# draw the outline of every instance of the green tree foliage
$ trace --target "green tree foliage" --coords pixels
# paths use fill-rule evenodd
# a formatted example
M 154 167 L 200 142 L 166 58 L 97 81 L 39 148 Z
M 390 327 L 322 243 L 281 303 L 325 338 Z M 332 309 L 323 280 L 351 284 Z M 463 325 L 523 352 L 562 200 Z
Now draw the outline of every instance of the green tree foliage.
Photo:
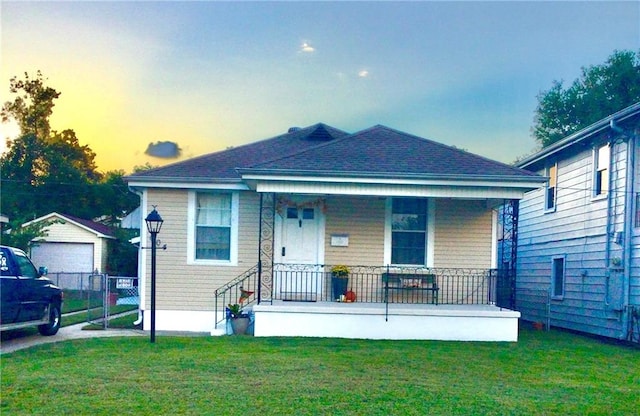
M 2 229 L 2 244 L 22 249 L 23 251 L 28 251 L 31 240 L 37 237 L 47 237 L 47 228 L 58 221 L 43 221 L 25 226 L 23 228 L 21 221 L 17 220 L 15 221 L 10 221 L 5 228 Z
M 622 109 L 640 101 L 640 52 L 624 51 L 615 51 L 604 64 L 582 68 L 582 75 L 565 89 L 562 81 L 555 81 L 550 89 L 538 95 L 538 104 L 535 114 L 532 132 L 537 141 L 545 147 Z
M 124 171 L 115 171 L 104 174 L 98 172 L 95 161 L 95 154 L 88 146 L 80 144 L 74 130 L 66 129 L 60 132 L 51 129 L 49 120 L 60 92 L 46 85 L 42 74 L 38 71 L 34 79 L 26 73 L 23 80 L 13 77 L 10 81 L 10 92 L 16 96 L 2 106 L 1 114 L 3 123 L 13 118 L 20 126 L 20 135 L 14 139 L 7 139 L 7 152 L 0 157 L 0 172 L 2 191 L 0 202 L 1 213 L 9 217 L 12 237 L 3 234 L 3 242 L 8 238 L 17 239 L 15 244 L 24 245 L 22 238 L 28 241 L 35 236 L 42 235 L 43 229 L 21 229 L 20 224 L 54 211 L 88 219 L 98 219 L 107 225 L 115 225 L 119 219 L 137 207 L 140 198 L 128 191 L 127 184 L 123 181 Z

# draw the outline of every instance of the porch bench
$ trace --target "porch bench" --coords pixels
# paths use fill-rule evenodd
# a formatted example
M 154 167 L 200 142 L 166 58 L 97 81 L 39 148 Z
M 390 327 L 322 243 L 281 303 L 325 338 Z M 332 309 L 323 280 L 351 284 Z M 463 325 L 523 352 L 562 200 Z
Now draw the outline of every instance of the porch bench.
M 384 272 L 382 275 L 382 280 L 384 284 L 385 294 L 385 301 L 387 296 L 388 290 L 421 291 L 432 291 L 432 303 L 438 304 L 438 296 L 439 288 L 437 284 L 436 274 L 394 273 L 396 272 Z

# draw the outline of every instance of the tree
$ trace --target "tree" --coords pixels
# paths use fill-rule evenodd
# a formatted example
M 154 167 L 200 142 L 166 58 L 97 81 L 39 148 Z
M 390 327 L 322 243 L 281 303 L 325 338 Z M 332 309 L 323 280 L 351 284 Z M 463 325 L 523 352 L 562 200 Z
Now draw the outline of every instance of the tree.
M 581 68 L 582 75 L 565 90 L 562 81 L 554 81 L 552 87 L 538 95 L 538 105 L 535 112 L 534 123 L 532 130 L 533 135 L 540 144 L 545 147 L 622 109 L 640 101 L 640 52 L 626 51 L 615 51 L 604 64 Z
M 46 86 L 42 75 L 39 70 L 33 79 L 26 73 L 23 81 L 13 77 L 10 82 L 10 92 L 17 95 L 14 100 L 5 103 L 1 111 L 2 121 L 16 120 L 20 128 L 20 135 L 12 140 L 7 140 L 8 151 L 0 157 L 0 172 L 2 191 L 0 210 L 10 218 L 8 234 L 3 231 L 3 243 L 26 249 L 33 238 L 46 236 L 46 227 L 52 224 L 42 222 L 22 228 L 23 223 L 54 211 L 88 219 L 98 220 L 113 227 L 117 235 L 122 238 L 110 244 L 109 268 L 132 274 L 137 273 L 137 249 L 127 241 L 132 235 L 115 228 L 121 218 L 139 205 L 139 197 L 128 191 L 128 185 L 123 181 L 124 171 L 112 171 L 104 175 L 98 172 L 95 162 L 95 154 L 88 146 L 80 144 L 74 130 L 66 129 L 60 132 L 51 129 L 49 119 L 53 112 L 54 102 L 61 94 L 54 89 Z
M 101 179 L 102 175 L 98 172 L 94 161 L 95 153 L 87 146 L 80 145 L 74 131 L 69 129 L 59 132 L 51 130 L 49 119 L 52 114 L 56 99 L 60 96 L 59 92 L 45 84 L 42 74 L 38 70 L 36 78 L 32 78 L 26 73 L 23 81 L 13 77 L 10 82 L 10 92 L 17 95 L 13 101 L 6 102 L 3 106 L 1 112 L 3 123 L 14 118 L 20 127 L 20 135 L 12 140 L 7 140 L 8 151 L 0 157 L 0 173 L 2 181 L 2 197 L 0 208 L 4 214 L 15 220 L 29 220 L 53 211 L 66 213 L 90 219 L 95 213 L 95 207 L 91 195 L 91 186 Z

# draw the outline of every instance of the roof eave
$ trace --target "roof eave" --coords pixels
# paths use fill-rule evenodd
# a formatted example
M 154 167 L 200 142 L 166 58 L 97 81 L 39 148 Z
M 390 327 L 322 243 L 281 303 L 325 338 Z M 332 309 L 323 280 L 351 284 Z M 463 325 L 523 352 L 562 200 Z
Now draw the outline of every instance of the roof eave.
M 545 183 L 547 179 L 537 174 L 525 175 L 491 175 L 457 174 L 435 174 L 421 173 L 417 174 L 407 173 L 389 173 L 367 172 L 333 171 L 286 170 L 284 169 L 237 169 L 244 181 L 248 180 L 263 179 L 265 180 L 278 178 L 279 179 L 289 178 L 292 180 L 300 180 L 296 178 L 304 178 L 308 180 L 332 178 L 345 178 L 353 180 L 363 179 L 368 180 L 376 179 L 387 180 L 434 180 L 449 181 L 453 182 L 458 181 L 488 181 L 511 182 L 524 182 Z
M 607 117 L 573 134 L 572 134 L 561 140 L 524 159 L 515 165 L 520 168 L 526 168 L 550 156 L 576 144 L 586 140 L 610 128 L 612 122 L 621 122 L 640 113 L 640 102 L 639 102 Z

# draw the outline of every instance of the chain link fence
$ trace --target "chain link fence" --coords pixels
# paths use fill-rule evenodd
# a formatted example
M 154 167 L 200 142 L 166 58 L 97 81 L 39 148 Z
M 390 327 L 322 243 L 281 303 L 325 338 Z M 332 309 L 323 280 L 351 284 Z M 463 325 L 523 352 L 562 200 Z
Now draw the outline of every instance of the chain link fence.
M 550 304 L 551 306 L 549 291 L 547 290 L 533 289 L 516 289 L 516 310 L 521 313 L 521 319 L 527 321 L 531 322 L 535 325 L 541 325 L 548 331 L 550 327 Z
M 73 315 L 86 314 L 86 322 L 107 329 L 109 324 L 109 319 L 118 314 L 139 309 L 140 300 L 137 277 L 115 276 L 99 273 L 49 273 L 47 277 L 64 291 L 63 315 Z

